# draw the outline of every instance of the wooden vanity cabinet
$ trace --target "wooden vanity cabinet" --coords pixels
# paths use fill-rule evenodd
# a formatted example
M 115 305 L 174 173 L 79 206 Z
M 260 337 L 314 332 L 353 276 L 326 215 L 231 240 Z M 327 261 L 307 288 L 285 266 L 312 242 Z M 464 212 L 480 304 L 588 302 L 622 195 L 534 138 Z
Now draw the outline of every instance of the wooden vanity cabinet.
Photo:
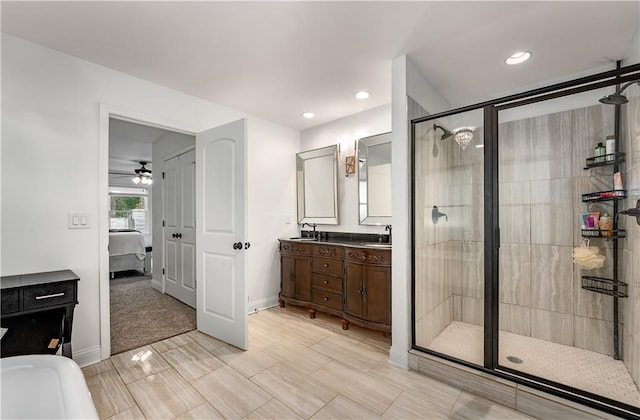
M 287 302 L 307 308 L 311 318 L 315 318 L 317 311 L 327 313 L 341 317 L 343 321 L 343 329 L 348 329 L 350 323 L 387 333 L 391 331 L 391 250 L 362 247 L 352 247 L 336 244 L 310 243 L 281 240 L 281 281 L 280 306 L 284 307 Z
M 306 306 L 305 304 L 311 300 L 311 245 L 297 242 L 282 242 L 281 244 L 281 283 L 280 304 L 283 308 L 285 301 L 290 300 L 295 304 Z
M 353 248 L 347 247 L 345 251 L 345 264 L 346 268 L 345 283 L 345 298 L 344 319 L 357 325 L 385 332 L 391 332 L 391 251 L 386 249 L 375 249 Z

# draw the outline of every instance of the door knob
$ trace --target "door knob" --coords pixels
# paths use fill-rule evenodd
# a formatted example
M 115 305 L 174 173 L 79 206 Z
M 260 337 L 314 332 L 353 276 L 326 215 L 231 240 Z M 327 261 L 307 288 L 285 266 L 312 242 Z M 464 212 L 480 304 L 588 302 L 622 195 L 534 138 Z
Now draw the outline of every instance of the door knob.
M 233 249 L 239 250 L 243 248 L 242 242 L 237 242 L 233 244 Z
M 175 233 L 174 232 L 171 236 L 173 237 L 171 238 L 177 238 L 177 234 Z
M 248 249 L 251 245 L 249 242 L 245 242 L 244 247 L 244 249 Z
M 182 238 L 182 234 L 181 233 L 177 233 L 176 236 L 178 238 Z

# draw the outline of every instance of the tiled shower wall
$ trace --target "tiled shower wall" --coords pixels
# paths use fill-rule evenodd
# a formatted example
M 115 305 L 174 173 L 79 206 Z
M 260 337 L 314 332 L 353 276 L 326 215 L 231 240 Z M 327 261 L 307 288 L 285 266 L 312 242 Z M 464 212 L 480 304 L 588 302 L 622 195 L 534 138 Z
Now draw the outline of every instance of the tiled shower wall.
M 613 351 L 613 298 L 581 289 L 581 275 L 590 275 L 610 278 L 612 274 L 611 242 L 594 238 L 590 245 L 599 247 L 607 259 L 603 269 L 583 271 L 572 264 L 571 249 L 582 244 L 578 214 L 589 210 L 612 213 L 612 206 L 607 203 L 585 204 L 580 201 L 583 193 L 612 189 L 612 166 L 584 170 L 585 159 L 594 155 L 594 147 L 613 131 L 613 107 L 599 104 L 583 108 L 500 124 L 499 170 L 501 240 L 500 259 L 500 328 L 507 331 L 611 355 Z M 483 321 L 483 216 L 482 149 L 469 148 L 461 152 L 454 141 L 436 142 L 437 156 L 434 152 L 432 124 L 422 124 L 417 132 L 416 155 L 416 240 L 416 342 L 425 348 L 452 320 L 482 325 Z M 640 348 L 640 339 L 636 332 L 640 326 L 640 294 L 636 285 L 629 299 L 620 299 L 620 319 L 625 360 L 637 381 L 640 374 L 640 350 L 633 354 L 632 348 Z M 637 274 L 640 266 L 640 230 L 639 226 L 629 239 L 620 241 L 627 280 Z M 621 204 L 622 209 L 639 194 L 628 185 L 637 185 L 640 177 L 640 147 L 637 140 L 633 145 L 621 143 L 621 150 L 631 154 L 623 167 L 634 169 L 623 177 L 632 197 Z M 449 215 L 449 223 L 442 218 L 436 226 L 430 221 L 433 204 Z M 629 118 L 629 130 L 639 133 L 636 102 L 636 117 Z M 636 322 L 635 329 L 623 327 L 622 323 Z
M 622 321 L 624 325 L 622 358 L 636 384 L 640 386 L 640 227 L 633 218 L 621 215 L 620 222 L 622 227 L 627 230 L 627 239 L 623 240 L 624 248 L 623 253 L 622 280 L 628 284 L 629 296 L 623 303 Z M 626 161 L 623 167 L 623 178 L 629 196 L 620 207 L 624 209 L 635 206 L 636 201 L 640 198 L 640 87 L 636 83 L 624 91 L 630 102 L 622 107 L 622 146 L 627 155 Z

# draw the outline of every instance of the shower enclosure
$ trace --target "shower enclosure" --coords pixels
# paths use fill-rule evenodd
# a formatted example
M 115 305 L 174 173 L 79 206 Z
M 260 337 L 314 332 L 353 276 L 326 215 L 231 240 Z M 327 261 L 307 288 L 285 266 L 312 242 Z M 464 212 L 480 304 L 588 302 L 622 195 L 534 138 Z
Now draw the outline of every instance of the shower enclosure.
M 616 70 L 412 121 L 413 348 L 536 387 L 620 415 L 640 415 L 640 228 L 635 219 L 620 213 L 635 206 L 640 196 L 640 85 L 632 82 L 640 79 L 640 65 L 625 67 Z M 572 258 L 575 248 L 596 253 L 603 266 L 594 268 L 575 264 Z M 614 136 L 616 145 L 603 157 L 595 147 Z M 614 173 L 620 173 L 624 188 L 614 188 Z M 598 101 L 604 95 L 614 96 L 617 105 Z M 621 95 L 621 85 L 628 102 L 622 105 L 616 95 Z

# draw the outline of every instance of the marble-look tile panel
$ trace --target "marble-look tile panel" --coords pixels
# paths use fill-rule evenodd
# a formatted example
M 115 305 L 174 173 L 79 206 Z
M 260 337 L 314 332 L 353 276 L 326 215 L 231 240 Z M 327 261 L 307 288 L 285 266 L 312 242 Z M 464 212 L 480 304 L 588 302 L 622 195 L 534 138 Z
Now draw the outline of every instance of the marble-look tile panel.
M 266 390 L 289 408 L 302 417 L 307 418 L 311 416 L 337 395 L 335 391 L 327 388 L 319 382 L 308 377 L 292 369 L 280 364 L 276 364 L 268 369 L 254 376 L 251 380 L 262 388 Z
M 563 178 L 559 179 L 531 181 L 531 243 L 541 245 L 573 245 L 573 230 L 576 225 L 576 219 L 573 212 L 574 200 L 574 184 L 571 178 Z
M 288 366 L 306 375 L 310 375 L 330 362 L 331 358 L 310 348 L 288 340 L 284 340 L 273 344 L 264 348 L 264 351 L 279 362 Z
M 576 316 L 574 318 L 574 344 L 576 347 L 612 356 L 613 354 L 613 323 L 609 322 Z
M 602 419 L 602 416 L 597 416 L 581 410 L 578 410 L 572 407 L 547 398 L 542 397 L 533 393 L 517 389 L 517 410 L 535 417 L 543 419 L 545 418 L 552 419 L 570 419 L 591 420 Z
M 591 271 L 585 271 L 578 269 L 574 273 L 574 314 L 582 317 L 612 321 L 613 319 L 613 301 L 612 297 L 604 294 L 598 293 L 588 290 L 582 288 L 582 275 L 606 277 L 604 278 L 609 278 L 611 274 L 602 274 Z M 625 311 L 620 312 L 624 317 Z
M 508 244 L 530 244 L 532 232 L 531 183 L 527 181 L 511 182 L 501 182 L 499 185 L 499 193 L 500 229 L 501 243 Z
M 416 321 L 416 344 L 425 348 L 429 346 L 434 338 L 438 336 L 451 322 L 453 317 L 453 297 L 450 297 L 424 316 Z
M 516 408 L 516 386 L 511 382 L 494 377 L 487 374 L 483 374 L 465 367 L 448 363 L 444 363 L 438 360 L 423 357 L 419 359 L 419 371 L 423 374 L 461 389 L 511 408 Z
M 266 419 L 279 420 L 283 419 L 292 420 L 304 419 L 298 415 L 277 399 L 274 398 L 269 401 L 255 410 L 244 418 L 248 420 L 257 420 Z
M 460 277 L 460 294 L 465 297 L 480 298 L 484 296 L 484 242 L 463 241 L 462 246 L 462 274 Z
M 452 296 L 453 300 L 453 321 L 462 321 L 462 297 L 459 295 L 454 295 Z
M 199 377 L 216 369 L 223 367 L 224 363 L 192 340 L 190 343 L 164 352 L 162 355 L 175 370 L 186 379 L 190 381 Z
M 112 362 L 125 383 L 127 384 L 150 375 L 156 374 L 163 370 L 171 368 L 170 366 L 152 346 L 146 346 L 119 354 L 111 357 Z
M 499 250 L 499 276 L 500 302 L 505 303 L 523 306 L 530 306 L 531 302 L 531 247 L 527 244 L 508 244 L 502 243 Z
M 527 336 L 531 336 L 531 309 L 528 307 L 501 303 L 499 310 L 499 329 Z
M 532 337 L 555 343 L 574 346 L 574 336 L 573 315 L 536 309 L 531 309 L 531 335 Z
M 380 419 L 381 417 L 359 404 L 341 395 L 338 395 L 314 415 L 311 419 L 316 420 L 332 420 L 355 419 Z
M 430 401 L 408 393 L 402 393 L 391 405 L 385 412 L 382 417 L 386 419 L 425 419 L 426 416 L 430 419 L 447 419 L 448 417 L 449 410 L 441 408 Z
M 416 372 L 413 372 L 387 364 L 388 365 L 373 369 L 368 372 L 369 376 L 379 379 L 416 397 L 426 400 L 444 410 L 450 410 L 460 395 L 460 389 L 424 376 Z
M 382 361 L 387 359 L 388 355 L 374 347 L 360 343 L 343 336 L 333 336 L 311 346 L 311 349 L 328 357 L 334 360 L 338 360 L 354 369 L 362 371 L 367 371 Z
M 327 387 L 343 395 L 353 401 L 372 411 L 378 415 L 382 415 L 392 403 L 400 394 L 401 390 L 380 380 L 351 367 L 341 363 L 334 361 L 313 374 L 311 378 L 322 383 Z
M 517 120 L 499 124 L 498 129 L 498 135 L 500 140 L 498 149 L 499 157 L 499 172 L 500 182 L 530 180 L 529 134 L 530 128 L 530 122 L 527 118 L 523 120 Z
M 106 418 L 130 409 L 137 405 L 115 369 L 111 369 L 86 378 L 87 385 L 97 412 L 100 418 Z
M 264 351 L 257 348 L 250 348 L 245 351 L 227 344 L 224 346 L 219 347 L 211 351 L 215 356 L 223 361 L 228 365 L 246 377 L 249 378 L 258 373 L 277 363 L 277 360 L 272 357 Z
M 532 118 L 529 120 L 530 134 L 529 148 L 531 157 L 530 170 L 531 180 L 539 180 L 571 177 L 573 173 L 572 169 L 573 159 L 571 110 Z
M 492 419 L 505 419 L 513 420 L 517 419 L 528 420 L 533 420 L 534 418 L 520 412 L 495 403 L 482 397 L 466 392 L 462 392 L 451 412 L 448 417 L 450 419 L 469 419 L 469 420 L 481 418 Z
M 157 352 L 163 353 L 169 350 L 174 349 L 178 347 L 193 343 L 195 341 L 187 334 L 181 334 L 152 344 L 152 346 Z
M 476 325 L 483 325 L 484 321 L 484 299 L 478 298 L 474 298 L 463 296 L 461 298 L 461 314 L 462 322 L 468 323 Z
M 198 406 L 204 402 L 202 396 L 183 378 L 173 369 L 167 369 L 152 375 L 148 376 L 129 384 L 128 387 L 141 410 L 147 418 L 172 418 L 177 416 Z
M 201 377 L 191 382 L 192 386 L 221 414 L 226 418 L 241 418 L 247 415 L 271 399 L 272 396 L 230 367 L 223 367 Z
M 594 149 L 599 142 L 605 143 L 606 136 L 614 133 L 614 117 L 613 113 L 614 107 L 609 105 L 596 104 L 592 106 L 573 110 L 571 112 L 572 126 L 571 131 L 573 139 L 573 172 L 574 176 L 583 176 L 584 172 L 583 168 L 587 158 L 595 156 Z
M 111 360 L 112 359 L 107 359 L 98 363 L 84 367 L 82 370 L 84 377 L 87 378 L 94 376 L 98 374 L 107 372 L 107 371 L 115 369 Z
M 138 406 L 135 406 L 129 409 L 107 418 L 110 420 L 145 420 L 146 418 L 140 410 Z
M 533 308 L 572 314 L 573 308 L 573 273 L 572 246 L 561 246 L 531 245 L 531 307 Z
M 201 419 L 214 420 L 224 420 L 225 418 L 214 408 L 207 402 L 206 402 L 184 413 L 176 418 L 176 420 L 197 420 Z

